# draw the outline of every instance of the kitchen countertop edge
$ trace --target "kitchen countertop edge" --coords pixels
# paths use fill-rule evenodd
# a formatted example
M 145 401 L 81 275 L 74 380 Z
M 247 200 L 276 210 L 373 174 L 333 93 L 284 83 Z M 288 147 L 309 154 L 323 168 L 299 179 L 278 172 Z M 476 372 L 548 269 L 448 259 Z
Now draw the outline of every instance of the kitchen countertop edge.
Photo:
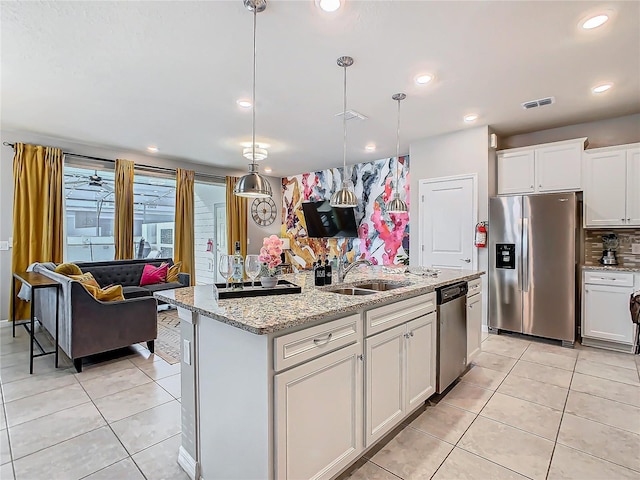
M 264 326 L 258 326 L 253 322 L 231 317 L 226 314 L 225 304 L 230 305 L 237 304 L 237 302 L 266 297 L 250 297 L 222 300 L 222 305 L 213 307 L 209 305 L 201 305 L 196 301 L 188 302 L 175 297 L 176 293 L 183 293 L 187 288 L 193 293 L 195 288 L 212 286 L 200 286 L 161 291 L 153 293 L 157 299 L 175 306 L 180 307 L 257 335 L 265 335 L 319 322 L 326 319 L 328 321 L 338 317 L 342 314 L 350 314 L 393 301 L 398 301 L 433 292 L 436 288 L 457 282 L 473 280 L 483 275 L 485 271 L 464 271 L 459 277 L 444 279 L 435 278 L 427 279 L 415 279 L 410 285 L 396 289 L 365 296 L 343 296 L 339 294 L 325 291 L 327 287 L 308 287 L 300 294 L 292 294 L 297 295 L 324 293 L 333 296 L 326 299 L 332 298 L 336 301 L 350 299 L 350 304 L 333 307 L 328 307 L 324 310 L 316 313 L 302 314 L 298 317 L 275 322 Z M 341 283 L 339 287 L 348 287 L 366 280 L 371 280 L 371 276 Z M 286 301 L 290 295 L 276 295 L 268 298 Z M 407 277 L 402 278 L 386 278 L 390 281 L 411 281 Z M 277 312 L 271 312 L 271 316 L 280 317 Z M 186 298 L 190 295 L 186 294 L 182 297 Z
M 612 271 L 638 273 L 640 273 L 640 267 L 632 267 L 617 265 L 585 265 L 581 265 L 582 270 Z

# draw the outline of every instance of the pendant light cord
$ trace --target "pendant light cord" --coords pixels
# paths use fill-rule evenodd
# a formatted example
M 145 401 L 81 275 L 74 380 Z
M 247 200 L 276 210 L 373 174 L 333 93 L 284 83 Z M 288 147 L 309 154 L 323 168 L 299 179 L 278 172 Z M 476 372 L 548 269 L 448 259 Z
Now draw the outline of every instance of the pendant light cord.
M 256 36 L 257 14 L 257 8 L 254 8 L 253 11 L 254 16 L 253 29 L 253 74 L 252 97 L 252 165 L 255 166 L 255 130 L 256 132 L 255 123 L 255 119 L 256 115 L 255 111 L 256 107 L 255 99 L 256 95 L 256 58 L 257 54 L 256 43 Z
M 396 173 L 395 171 L 396 183 L 395 188 L 396 194 L 399 194 L 398 186 L 399 182 L 399 177 L 398 170 L 400 165 L 399 162 L 399 154 L 400 132 L 400 104 L 401 100 L 399 99 L 397 100 L 398 106 L 397 131 L 397 137 L 396 160 Z
M 344 68 L 344 82 L 343 115 L 343 185 L 345 185 L 346 180 L 347 176 L 346 163 L 347 141 L 347 127 L 346 122 L 347 100 L 347 64 L 342 68 Z

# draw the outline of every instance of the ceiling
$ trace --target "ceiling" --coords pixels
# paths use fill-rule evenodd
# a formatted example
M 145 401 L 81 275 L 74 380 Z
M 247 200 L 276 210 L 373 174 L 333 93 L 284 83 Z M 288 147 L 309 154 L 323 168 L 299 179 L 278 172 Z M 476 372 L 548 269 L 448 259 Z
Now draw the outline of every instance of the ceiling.
M 351 55 L 355 62 L 348 70 L 348 107 L 367 116 L 368 120 L 349 120 L 347 164 L 395 156 L 397 105 L 390 96 L 404 91 L 408 98 L 402 102 L 401 155 L 418 139 L 480 125 L 491 125 L 499 134 L 508 135 L 640 112 L 640 2 L 528 1 L 488 2 L 347 1 L 341 9 L 331 15 L 318 9 L 313 0 L 299 1 L 270 0 L 267 10 L 257 16 L 257 76 L 256 141 L 268 144 L 269 158 L 261 162 L 279 176 L 338 166 L 342 163 L 342 121 L 334 115 L 342 111 L 343 70 L 335 64 L 338 56 Z M 251 97 L 253 14 L 244 8 L 242 0 L 186 2 L 1 2 L 2 58 L 2 128 L 28 131 L 81 142 L 144 152 L 149 144 L 159 147 L 157 155 L 232 168 L 246 168 L 241 143 L 251 142 L 251 109 L 240 109 L 235 100 Z M 577 27 L 582 17 L 608 8 L 614 16 L 605 26 L 587 32 Z M 521 102 L 551 96 L 557 98 L 554 105 L 524 111 Z M 421 72 L 435 73 L 437 79 L 424 86 L 415 85 L 414 77 Z M 593 95 L 590 87 L 606 81 L 615 83 L 610 92 Z M 473 126 L 463 123 L 463 115 L 473 112 L 480 116 Z M 375 152 L 364 151 L 367 143 L 377 144 Z

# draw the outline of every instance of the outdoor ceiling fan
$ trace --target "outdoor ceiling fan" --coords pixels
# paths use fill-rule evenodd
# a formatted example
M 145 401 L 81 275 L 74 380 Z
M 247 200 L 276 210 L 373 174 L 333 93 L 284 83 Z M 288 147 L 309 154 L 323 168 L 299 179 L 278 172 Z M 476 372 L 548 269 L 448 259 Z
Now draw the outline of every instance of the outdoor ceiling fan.
M 94 174 L 87 177 L 74 174 L 71 174 L 65 182 L 65 186 L 69 189 L 74 190 L 79 187 L 86 186 L 94 187 L 98 187 L 109 192 L 113 192 L 114 190 L 113 186 L 106 180 L 104 180 L 101 176 L 97 174 L 97 170 L 94 170 Z

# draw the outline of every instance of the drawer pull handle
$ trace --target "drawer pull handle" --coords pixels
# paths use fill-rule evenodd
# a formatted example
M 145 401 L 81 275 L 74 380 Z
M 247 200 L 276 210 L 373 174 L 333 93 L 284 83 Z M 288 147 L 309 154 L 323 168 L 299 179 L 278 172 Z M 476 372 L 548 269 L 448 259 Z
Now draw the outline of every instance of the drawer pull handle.
M 314 339 L 313 341 L 316 346 L 318 346 L 325 345 L 329 343 L 332 337 L 332 333 L 329 333 L 327 337 L 324 339 Z

